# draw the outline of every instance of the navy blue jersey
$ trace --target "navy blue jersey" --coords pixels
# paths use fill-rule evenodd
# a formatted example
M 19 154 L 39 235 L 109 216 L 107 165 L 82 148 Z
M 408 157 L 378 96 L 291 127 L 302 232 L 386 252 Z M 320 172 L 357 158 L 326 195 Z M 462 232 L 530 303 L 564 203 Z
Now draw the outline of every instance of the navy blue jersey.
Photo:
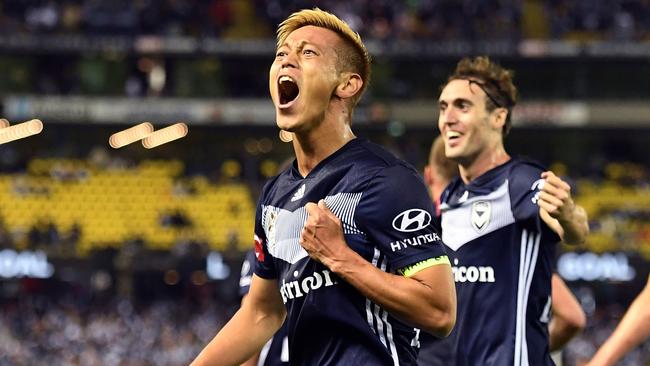
M 259 355 L 257 366 L 284 366 L 289 365 L 288 341 L 286 324 L 285 322 L 275 334 L 263 347 Z M 248 293 L 255 264 L 255 250 L 250 250 L 247 254 L 242 264 L 240 281 L 239 282 L 239 293 L 242 297 Z
M 552 265 L 556 245 L 560 239 L 540 218 L 537 200 L 544 181 L 540 177 L 544 169 L 536 164 L 518 159 L 514 159 L 487 172 L 466 185 L 458 178 L 451 182 L 442 196 L 442 233 L 452 267 L 456 284 L 458 305 L 456 326 L 448 338 L 424 344 L 422 357 L 430 359 L 432 366 L 436 355 L 440 365 L 499 365 L 553 365 L 548 349 L 548 321 L 551 309 L 551 287 Z
M 268 183 L 263 190 L 257 210 L 255 234 L 257 261 L 255 273 L 262 278 L 278 280 L 280 293 L 287 309 L 290 359 L 292 365 L 415 365 L 419 330 L 399 321 L 317 261 L 311 259 L 299 243 L 300 234 L 307 217 L 305 204 L 323 199 L 334 214 L 341 220 L 346 241 L 353 250 L 381 270 L 392 273 L 422 261 L 447 255 L 439 237 L 432 224 L 433 206 L 423 181 L 413 168 L 378 146 L 356 138 L 321 162 L 304 179 L 299 173 L 295 164 Z

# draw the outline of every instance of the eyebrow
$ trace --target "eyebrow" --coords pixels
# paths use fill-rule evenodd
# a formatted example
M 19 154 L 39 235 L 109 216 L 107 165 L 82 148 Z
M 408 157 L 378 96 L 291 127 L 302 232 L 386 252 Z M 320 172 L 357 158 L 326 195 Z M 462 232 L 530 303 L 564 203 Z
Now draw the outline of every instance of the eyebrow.
M 298 44 L 297 49 L 301 49 L 304 48 L 305 45 L 310 44 L 315 46 L 314 44 L 306 40 L 303 40 Z M 291 49 L 291 47 L 287 41 L 286 41 L 278 47 L 278 49 L 284 47 Z
M 471 105 L 475 105 L 474 104 L 471 100 L 464 98 L 456 98 L 451 101 L 451 104 L 466 103 Z M 439 105 L 446 104 L 450 104 L 448 101 L 439 99 L 438 102 Z

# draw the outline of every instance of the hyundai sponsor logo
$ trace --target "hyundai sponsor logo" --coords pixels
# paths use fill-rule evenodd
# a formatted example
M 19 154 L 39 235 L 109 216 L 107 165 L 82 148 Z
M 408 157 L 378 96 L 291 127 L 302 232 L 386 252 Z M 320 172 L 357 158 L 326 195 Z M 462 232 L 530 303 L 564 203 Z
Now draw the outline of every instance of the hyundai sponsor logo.
M 409 245 L 416 246 L 436 241 L 440 241 L 441 239 L 437 233 L 427 233 L 429 234 L 418 235 L 414 237 L 404 239 L 395 241 L 390 243 L 391 250 L 394 252 L 407 248 Z
M 431 218 L 430 214 L 426 211 L 421 209 L 409 209 L 397 215 L 394 219 L 392 223 L 393 228 L 399 231 L 406 232 L 412 232 L 420 230 L 424 228 L 430 224 Z

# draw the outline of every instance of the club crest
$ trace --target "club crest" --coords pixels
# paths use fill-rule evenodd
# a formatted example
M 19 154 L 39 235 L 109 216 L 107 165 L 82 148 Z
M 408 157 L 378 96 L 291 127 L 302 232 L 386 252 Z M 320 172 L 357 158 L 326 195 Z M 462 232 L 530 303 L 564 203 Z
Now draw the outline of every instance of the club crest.
M 483 232 L 489 225 L 490 220 L 491 216 L 491 203 L 488 201 L 478 201 L 474 203 L 473 202 L 472 207 L 471 218 L 472 226 L 478 233 Z

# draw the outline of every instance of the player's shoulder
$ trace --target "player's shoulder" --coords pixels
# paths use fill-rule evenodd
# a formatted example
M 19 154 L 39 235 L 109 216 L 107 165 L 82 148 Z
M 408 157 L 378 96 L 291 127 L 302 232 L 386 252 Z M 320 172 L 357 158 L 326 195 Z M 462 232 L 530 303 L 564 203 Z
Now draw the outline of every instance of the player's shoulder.
M 464 191 L 465 186 L 460 176 L 457 176 L 452 179 L 443 191 L 440 198 L 440 204 L 448 203 L 450 198 L 456 193 L 460 191 Z
M 387 169 L 392 172 L 415 172 L 417 175 L 415 168 L 385 148 L 381 146 L 364 139 L 359 139 L 356 151 L 359 158 L 356 162 L 357 167 L 365 170 L 368 172 L 378 173 Z
M 546 170 L 546 167 L 537 161 L 526 157 L 516 157 L 512 159 L 509 171 L 509 176 L 530 175 L 539 176 L 540 173 Z
M 540 187 L 535 187 L 542 182 L 541 173 L 547 170 L 544 165 L 534 160 L 527 158 L 521 158 L 513 158 L 508 173 L 508 179 L 510 183 L 510 187 L 512 191 L 525 190 L 523 191 L 535 190 Z
M 545 166 L 534 160 L 527 158 L 516 157 L 518 158 L 513 158 L 508 170 L 508 179 L 512 182 L 518 183 L 529 182 L 534 182 L 541 179 L 540 174 L 547 170 Z
M 264 184 L 261 190 L 260 198 L 263 198 L 267 196 L 275 189 L 283 185 L 289 184 L 299 178 L 295 177 L 296 173 L 294 171 L 294 164 L 292 163 L 278 174 L 268 179 Z

